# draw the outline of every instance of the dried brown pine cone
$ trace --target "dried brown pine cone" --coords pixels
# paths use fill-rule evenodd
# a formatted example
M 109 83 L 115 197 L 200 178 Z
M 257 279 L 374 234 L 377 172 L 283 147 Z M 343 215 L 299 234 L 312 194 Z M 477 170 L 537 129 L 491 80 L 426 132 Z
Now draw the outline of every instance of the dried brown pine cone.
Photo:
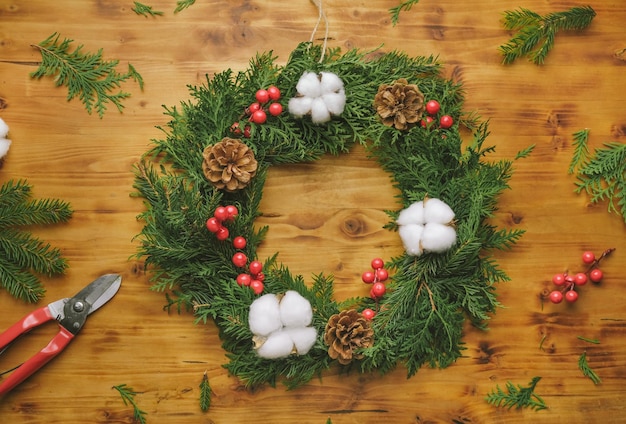
M 247 186 L 256 173 L 258 165 L 253 152 L 247 145 L 239 140 L 226 137 L 219 142 L 211 146 L 206 147 L 203 153 L 204 160 L 202 165 L 203 171 L 207 179 L 213 183 L 219 189 L 224 189 L 230 192 L 236 191 Z
M 420 120 L 424 111 L 424 95 L 415 84 L 408 84 L 407 79 L 399 79 L 391 85 L 385 84 L 380 86 L 374 100 L 374 106 L 384 125 L 393 126 L 399 130 L 408 130 Z
M 328 352 L 329 356 L 333 359 L 337 359 L 339 363 L 345 365 L 349 363 L 354 359 L 361 359 L 362 355 L 355 352 L 357 349 L 369 347 L 373 345 L 373 330 L 370 326 L 370 322 L 363 317 L 363 315 L 355 310 L 347 310 L 331 316 L 325 328 L 324 341 L 329 347 Z

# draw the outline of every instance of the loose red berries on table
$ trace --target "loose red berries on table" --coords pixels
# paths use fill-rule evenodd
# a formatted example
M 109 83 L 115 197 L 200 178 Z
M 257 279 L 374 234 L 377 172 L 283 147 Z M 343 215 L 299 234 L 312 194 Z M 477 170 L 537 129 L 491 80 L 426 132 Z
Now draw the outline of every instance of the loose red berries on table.
M 589 277 L 589 278 L 592 282 L 596 283 L 598 283 L 602 280 L 603 276 L 603 272 L 599 269 L 594 269 L 590 272 Z
M 595 260 L 595 256 L 593 252 L 589 251 L 585 251 L 582 255 L 582 259 L 583 263 L 588 264 L 592 264 Z
M 560 303 L 563 299 L 563 294 L 559 291 L 552 291 L 549 296 L 550 301 L 555 304 L 556 304 Z

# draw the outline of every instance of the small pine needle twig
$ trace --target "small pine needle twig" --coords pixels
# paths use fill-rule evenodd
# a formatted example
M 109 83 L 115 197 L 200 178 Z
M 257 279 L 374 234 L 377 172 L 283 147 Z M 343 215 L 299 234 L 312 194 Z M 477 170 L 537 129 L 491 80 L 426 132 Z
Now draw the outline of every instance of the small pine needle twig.
M 573 134 L 573 143 L 574 151 L 573 156 L 568 169 L 568 173 L 571 174 L 577 169 L 587 162 L 589 156 L 588 141 L 590 129 L 583 129 Z
M 528 387 L 523 387 L 519 385 L 515 385 L 509 381 L 506 384 L 506 392 L 502 390 L 499 386 L 485 397 L 488 403 L 497 407 L 506 407 L 510 409 L 515 406 L 517 409 L 526 408 L 537 410 L 547 409 L 547 406 L 541 397 L 534 393 L 534 390 L 541 377 L 534 377 L 530 382 Z
M 515 160 L 525 158 L 529 156 L 537 145 L 533 144 L 518 152 L 515 157 Z
M 566 11 L 549 13 L 543 16 L 524 8 L 512 11 L 505 11 L 503 23 L 506 30 L 517 30 L 518 32 L 511 38 L 507 44 L 502 45 L 499 49 L 503 56 L 503 64 L 509 64 L 523 56 L 528 55 L 530 60 L 537 65 L 543 64 L 546 56 L 553 47 L 556 34 L 561 30 L 581 30 L 589 26 L 596 13 L 590 5 L 580 7 L 574 7 Z
M 146 5 L 139 2 L 135 1 L 133 6 L 132 9 L 136 14 L 148 17 L 153 16 L 151 17 L 161 16 L 164 14 L 162 11 L 158 11 L 153 9 L 152 6 Z
M 191 6 L 195 3 L 195 0 L 178 0 L 177 3 L 174 13 L 176 13 L 180 12 L 185 9 L 186 9 Z
M 101 119 L 106 111 L 107 103 L 112 102 L 121 113 L 124 106 L 121 101 L 130 97 L 130 93 L 120 90 L 121 84 L 129 79 L 135 80 L 143 90 L 143 81 L 140 75 L 130 63 L 127 73 L 120 73 L 116 70 L 119 60 L 106 61 L 102 59 L 102 48 L 95 53 L 86 53 L 82 51 L 83 45 L 79 45 L 70 53 L 70 44 L 74 41 L 67 38 L 60 42 L 59 33 L 54 33 L 37 45 L 31 45 L 40 51 L 43 59 L 36 71 L 30 74 L 31 77 L 39 79 L 45 76 L 54 76 L 56 86 L 66 86 L 68 90 L 67 101 L 78 97 L 90 115 L 94 107 Z
M 600 384 L 602 380 L 594 370 L 589 366 L 587 358 L 586 351 L 579 357 L 578 366 L 584 376 L 590 378 L 593 382 L 596 385 Z
M 600 341 L 597 339 L 591 339 L 581 336 L 577 336 L 578 339 L 585 342 L 595 344 L 600 344 Z
M 199 386 L 200 390 L 200 407 L 203 412 L 205 412 L 210 408 L 212 396 L 212 392 L 207 374 L 206 370 Z
M 136 403 L 134 397 L 139 394 L 125 384 L 114 386 L 112 388 L 118 391 L 123 401 L 125 406 L 132 406 L 134 412 L 133 417 L 136 422 L 142 424 L 146 424 L 146 418 L 147 412 L 141 410 Z
M 389 9 L 389 13 L 391 14 L 391 22 L 394 27 L 399 21 L 399 16 L 402 11 L 409 11 L 413 5 L 417 4 L 420 0 L 404 0 L 397 6 Z

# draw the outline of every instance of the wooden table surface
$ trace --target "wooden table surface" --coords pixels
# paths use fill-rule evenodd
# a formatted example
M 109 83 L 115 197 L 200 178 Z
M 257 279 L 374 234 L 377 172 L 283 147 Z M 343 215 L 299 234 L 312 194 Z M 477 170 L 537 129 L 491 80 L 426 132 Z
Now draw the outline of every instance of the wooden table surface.
M 264 0 L 203 0 L 175 15 L 175 0 L 143 1 L 165 15 L 149 19 L 133 13 L 131 0 L 0 0 L 0 116 L 8 123 L 13 144 L 0 170 L 0 182 L 24 178 L 33 185 L 35 197 L 61 198 L 76 210 L 69 224 L 32 230 L 61 250 L 71 264 L 65 276 L 43 280 L 48 292 L 41 304 L 70 295 L 97 276 L 111 271 L 123 274 L 122 288 L 114 299 L 91 318 L 75 341 L 55 360 L 0 401 L 0 416 L 3 423 L 131 423 L 133 413 L 111 386 L 125 384 L 137 391 L 136 401 L 150 423 L 324 423 L 330 418 L 333 423 L 626 423 L 626 291 L 623 266 L 626 256 L 626 227 L 621 217 L 573 192 L 575 177 L 566 172 L 573 154 L 572 133 L 590 127 L 590 145 L 625 140 L 626 2 L 590 0 L 597 14 L 587 31 L 558 34 L 555 47 L 541 68 L 523 59 L 504 67 L 497 49 L 513 35 L 502 28 L 502 12 L 523 6 L 542 14 L 577 6 L 577 2 L 476 0 L 471 2 L 424 0 L 400 15 L 399 25 L 391 26 L 389 10 L 398 0 L 328 0 L 323 2 L 329 22 L 329 47 L 372 49 L 382 44 L 385 51 L 400 49 L 413 56 L 436 54 L 445 66 L 445 75 L 465 84 L 467 110 L 475 110 L 491 122 L 489 142 L 498 148 L 492 159 L 509 158 L 531 144 L 537 145 L 531 157 L 517 162 L 510 190 L 503 194 L 495 223 L 528 231 L 513 250 L 497 254 L 499 262 L 512 280 L 497 287 L 503 308 L 491 319 L 489 332 L 467 327 L 465 356 L 447 369 L 423 369 L 408 381 L 402 368 L 385 375 L 339 375 L 336 369 L 291 393 L 278 386 L 249 392 L 220 366 L 227 361 L 213 325 L 194 325 L 192 316 L 163 313 L 164 294 L 152 292 L 141 262 L 134 259 L 142 200 L 130 197 L 134 177 L 130 168 L 161 133 L 155 126 L 167 123 L 161 105 L 173 106 L 189 98 L 187 84 L 201 84 L 206 76 L 228 68 L 244 70 L 255 53 L 273 50 L 282 64 L 299 41 L 308 41 L 318 16 L 310 0 L 283 2 Z M 388 221 L 384 209 L 398 209 L 387 176 L 357 148 L 349 155 L 271 171 L 261 209 L 271 230 L 260 252 L 263 257 L 277 251 L 292 271 L 308 276 L 321 271 L 335 274 L 338 298 L 348 298 L 358 286 L 360 272 L 373 256 L 389 257 L 402 251 L 397 235 L 379 228 Z M 86 52 L 103 48 L 104 57 L 132 63 L 146 81 L 143 93 L 133 82 L 123 87 L 132 93 L 122 115 L 110 106 L 103 119 L 88 114 L 78 101 L 67 102 L 65 88 L 55 88 L 52 79 L 30 79 L 41 57 L 32 46 L 55 32 L 84 44 Z M 600 286 L 586 286 L 575 306 L 542 304 L 539 295 L 549 289 L 552 274 L 580 267 L 580 253 L 587 249 L 599 252 L 612 246 L 617 249 L 604 266 L 606 278 Z M 536 389 L 550 408 L 542 411 L 497 409 L 484 402 L 485 394 L 509 381 L 526 386 L 534 376 L 543 377 Z M 54 324 L 35 331 L 0 357 L 0 370 L 9 368 L 41 348 L 57 330 Z M 34 308 L 0 291 L 0 329 L 4 329 Z M 200 412 L 198 386 L 206 370 L 214 393 L 210 411 Z M 586 351 L 590 365 L 603 379 L 597 387 L 578 370 L 578 357 Z M 601 340 L 597 345 L 581 341 L 578 336 Z

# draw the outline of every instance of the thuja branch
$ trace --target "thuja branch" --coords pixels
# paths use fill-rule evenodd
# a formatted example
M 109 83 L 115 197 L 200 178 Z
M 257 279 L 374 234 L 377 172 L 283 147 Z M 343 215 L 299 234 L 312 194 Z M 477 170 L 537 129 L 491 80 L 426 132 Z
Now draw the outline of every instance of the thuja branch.
M 519 385 L 515 385 L 509 381 L 506 384 L 506 392 L 497 385 L 495 390 L 490 393 L 486 396 L 486 401 L 490 404 L 497 407 L 505 407 L 509 409 L 516 407 L 517 409 L 526 408 L 537 410 L 547 409 L 547 406 L 541 397 L 534 393 L 535 387 L 542 377 L 534 377 L 530 382 L 528 387 L 523 387 Z
M 389 9 L 391 16 L 392 25 L 395 26 L 399 21 L 399 16 L 402 11 L 409 11 L 413 5 L 417 4 L 420 0 L 404 0 L 406 1 L 401 1 L 399 5 L 395 7 Z
M 132 9 L 136 14 L 141 15 L 146 17 L 153 16 L 151 17 L 161 16 L 164 14 L 162 11 L 154 10 L 152 6 L 146 5 L 139 2 L 135 1 L 133 6 Z
M 524 8 L 512 11 L 505 11 L 503 24 L 505 29 L 518 31 L 507 44 L 501 45 L 499 49 L 503 56 L 503 63 L 508 64 L 523 56 L 527 55 L 532 62 L 538 65 L 543 64 L 548 53 L 552 49 L 557 32 L 564 30 L 581 30 L 589 26 L 596 13 L 589 5 L 580 7 L 574 7 L 565 11 L 549 13 L 543 16 Z
M 595 371 L 589 366 L 586 353 L 585 351 L 579 358 L 578 365 L 583 375 L 587 377 L 593 381 L 593 383 L 597 385 L 601 383 L 601 379 Z
M 68 90 L 67 101 L 78 97 L 90 115 L 95 107 L 97 114 L 102 118 L 109 102 L 114 104 L 121 113 L 123 109 L 122 101 L 130 96 L 128 92 L 120 90 L 121 84 L 131 79 L 137 82 L 143 90 L 143 78 L 130 63 L 127 72 L 121 73 L 116 70 L 119 60 L 102 60 L 102 48 L 95 53 L 86 53 L 82 51 L 83 45 L 78 45 L 74 50 L 70 51 L 72 40 L 67 38 L 60 42 L 59 33 L 55 33 L 37 45 L 32 45 L 42 54 L 42 61 L 36 71 L 30 74 L 32 78 L 40 79 L 45 76 L 54 76 L 56 86 L 66 86 Z
M 134 391 L 131 387 L 128 387 L 125 383 L 120 385 L 114 386 L 112 388 L 118 391 L 123 401 L 125 406 L 132 406 L 133 410 L 133 418 L 135 422 L 142 424 L 146 424 L 146 418 L 147 412 L 140 409 L 135 400 L 135 396 L 139 393 Z

